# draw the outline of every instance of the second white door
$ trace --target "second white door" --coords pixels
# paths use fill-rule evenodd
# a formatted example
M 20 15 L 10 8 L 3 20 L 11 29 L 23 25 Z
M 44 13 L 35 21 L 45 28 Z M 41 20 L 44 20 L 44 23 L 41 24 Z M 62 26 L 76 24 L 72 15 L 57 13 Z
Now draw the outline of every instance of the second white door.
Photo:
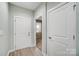
M 74 33 L 76 33 L 75 29 L 77 28 L 75 28 L 76 24 L 75 26 L 76 21 L 75 14 L 75 10 L 74 3 L 66 3 L 68 4 L 64 5 L 61 7 L 53 11 L 53 10 L 48 12 L 47 16 L 48 14 L 47 23 L 47 54 L 49 55 L 53 55 L 57 56 L 58 54 L 58 56 L 63 55 L 76 55 L 75 52 L 76 54 L 75 48 L 76 50 L 75 42 L 76 44 L 76 37 L 75 39 L 76 34 Z

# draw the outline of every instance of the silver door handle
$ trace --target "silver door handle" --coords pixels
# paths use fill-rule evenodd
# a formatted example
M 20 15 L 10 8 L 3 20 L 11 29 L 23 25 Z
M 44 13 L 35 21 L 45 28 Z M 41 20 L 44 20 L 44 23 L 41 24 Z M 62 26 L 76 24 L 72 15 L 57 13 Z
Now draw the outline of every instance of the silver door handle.
M 75 40 L 75 35 L 73 35 L 73 40 Z
M 49 37 L 49 39 L 52 39 L 52 37 Z

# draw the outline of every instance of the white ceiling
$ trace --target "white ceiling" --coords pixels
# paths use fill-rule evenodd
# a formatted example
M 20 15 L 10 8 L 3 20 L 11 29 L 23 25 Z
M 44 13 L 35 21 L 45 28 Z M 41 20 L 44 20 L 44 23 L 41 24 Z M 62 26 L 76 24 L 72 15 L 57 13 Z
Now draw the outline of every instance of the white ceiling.
M 10 2 L 11 4 L 21 7 L 26 8 L 31 10 L 35 10 L 41 3 L 42 2 Z

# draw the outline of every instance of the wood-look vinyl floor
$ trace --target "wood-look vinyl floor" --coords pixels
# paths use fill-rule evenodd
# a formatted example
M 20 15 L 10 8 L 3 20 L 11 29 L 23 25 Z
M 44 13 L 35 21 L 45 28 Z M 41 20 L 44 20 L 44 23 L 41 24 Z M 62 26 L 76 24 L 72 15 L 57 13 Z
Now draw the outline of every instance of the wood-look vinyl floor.
M 33 48 L 25 48 L 17 50 L 13 52 L 11 52 L 10 51 L 9 56 L 43 56 L 41 51 L 36 47 L 31 47 Z

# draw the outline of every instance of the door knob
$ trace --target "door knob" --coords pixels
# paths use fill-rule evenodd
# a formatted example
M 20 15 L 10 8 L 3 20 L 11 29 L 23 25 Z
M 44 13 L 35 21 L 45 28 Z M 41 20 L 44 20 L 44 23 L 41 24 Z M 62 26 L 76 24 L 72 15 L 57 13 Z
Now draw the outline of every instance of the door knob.
M 52 39 L 52 37 L 49 37 L 49 39 Z
M 75 35 L 73 35 L 73 40 L 75 40 Z

